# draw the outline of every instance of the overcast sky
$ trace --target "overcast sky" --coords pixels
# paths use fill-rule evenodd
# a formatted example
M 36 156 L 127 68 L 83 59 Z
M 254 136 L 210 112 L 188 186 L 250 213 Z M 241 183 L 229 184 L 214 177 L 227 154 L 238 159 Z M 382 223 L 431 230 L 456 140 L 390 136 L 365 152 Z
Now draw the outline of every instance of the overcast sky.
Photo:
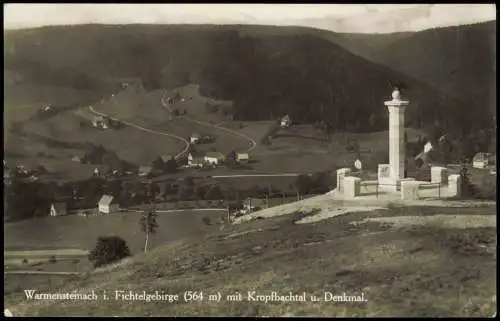
M 33 3 L 29 4 L 4 4 L 4 29 L 12 29 L 36 27 L 50 25 L 61 25 L 91 23 L 116 24 L 141 23 L 176 24 L 184 23 L 193 24 L 205 23 L 228 24 L 298 25 L 316 27 L 339 32 L 380 32 L 414 31 L 436 27 L 482 22 L 496 19 L 496 9 L 494 4 L 452 4 L 424 5 L 406 4 L 401 5 L 387 4 L 372 4 L 368 5 L 358 4 L 40 4 Z

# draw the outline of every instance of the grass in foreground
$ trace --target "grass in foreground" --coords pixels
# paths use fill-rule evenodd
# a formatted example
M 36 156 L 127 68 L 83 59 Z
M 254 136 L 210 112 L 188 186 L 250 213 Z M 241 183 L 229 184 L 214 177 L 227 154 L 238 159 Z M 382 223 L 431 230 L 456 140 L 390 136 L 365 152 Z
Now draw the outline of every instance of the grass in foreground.
M 59 291 L 68 291 L 85 288 L 111 292 L 116 290 L 157 291 L 183 296 L 184 290 L 203 291 L 206 299 L 202 302 L 178 303 L 104 300 L 88 302 L 79 301 L 55 302 L 45 301 L 34 303 L 26 301 L 20 293 L 11 293 L 5 297 L 6 306 L 19 315 L 185 316 L 190 315 L 221 316 L 279 316 L 284 315 L 307 316 L 492 316 L 496 311 L 495 281 L 496 260 L 489 248 L 495 246 L 496 236 L 495 228 L 459 229 L 445 229 L 429 226 L 400 229 L 373 223 L 354 225 L 349 223 L 373 216 L 373 213 L 359 213 L 338 217 L 315 224 L 293 224 L 306 215 L 298 213 L 234 226 L 206 237 L 160 247 L 147 255 L 140 255 L 113 268 L 68 282 Z M 285 294 L 289 291 L 296 293 L 306 292 L 322 297 L 324 292 L 353 295 L 364 292 L 367 303 L 300 302 L 232 302 L 226 301 L 224 296 L 238 292 L 244 295 L 251 290 L 264 294 L 276 291 Z M 428 209 L 424 215 L 438 214 L 467 215 L 469 209 L 462 208 L 449 213 L 440 209 Z M 208 302 L 207 295 L 219 292 L 223 295 L 221 302 Z M 483 208 L 483 212 L 475 208 L 474 215 L 492 215 L 491 208 Z M 375 216 L 393 216 L 392 210 L 375 212 Z

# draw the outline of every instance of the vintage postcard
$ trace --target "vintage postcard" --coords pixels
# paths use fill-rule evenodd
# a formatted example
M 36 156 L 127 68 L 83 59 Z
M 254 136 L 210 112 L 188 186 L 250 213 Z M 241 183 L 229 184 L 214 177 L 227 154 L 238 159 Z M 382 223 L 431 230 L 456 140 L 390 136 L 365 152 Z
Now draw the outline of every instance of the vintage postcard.
M 66 4 L 4 4 L 4 316 L 75 316 L 376 317 L 490 317 L 496 315 L 496 12 L 494 4 Z

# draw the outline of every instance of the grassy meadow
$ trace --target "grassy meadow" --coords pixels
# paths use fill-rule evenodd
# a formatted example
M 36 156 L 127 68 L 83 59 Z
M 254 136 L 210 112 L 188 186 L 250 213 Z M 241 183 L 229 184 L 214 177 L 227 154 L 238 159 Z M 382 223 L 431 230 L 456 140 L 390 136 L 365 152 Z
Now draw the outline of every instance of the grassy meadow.
M 108 215 L 83 217 L 74 215 L 55 217 L 48 217 L 32 220 L 5 223 L 4 246 L 5 250 L 33 250 L 67 248 L 89 250 L 94 247 L 98 237 L 105 235 L 117 235 L 126 240 L 132 253 L 137 253 L 143 251 L 144 235 L 141 231 L 139 225 L 140 213 L 134 212 L 120 212 Z M 158 220 L 159 228 L 155 236 L 151 238 L 150 247 L 155 247 L 173 241 L 219 230 L 219 224 L 207 225 L 202 222 L 203 217 L 209 217 L 214 224 L 224 215 L 226 211 L 187 211 L 172 213 L 158 213 Z
M 233 226 L 200 239 L 188 240 L 158 247 L 147 255 L 139 254 L 131 260 L 74 279 L 66 279 L 58 289 L 64 291 L 80 288 L 91 288 L 101 291 L 130 290 L 141 293 L 158 291 L 171 294 L 179 294 L 181 301 L 172 304 L 138 301 L 126 303 L 114 300 L 89 302 L 67 301 L 64 306 L 47 300 L 34 305 L 25 300 L 22 293 L 11 290 L 5 297 L 5 303 L 16 315 L 176 316 L 384 316 L 426 317 L 461 316 L 493 316 L 496 312 L 495 277 L 496 263 L 494 254 L 496 236 L 495 227 L 451 227 L 429 224 L 397 227 L 382 223 L 373 222 L 354 224 L 368 218 L 431 217 L 437 214 L 465 218 L 470 215 L 492 216 L 494 207 L 456 208 L 412 207 L 353 213 L 310 224 L 294 224 L 299 219 L 314 213 L 297 213 Z M 304 292 L 322 298 L 326 290 L 335 294 L 359 295 L 363 293 L 368 302 L 324 302 L 252 302 L 246 299 L 248 290 L 269 295 L 273 290 L 283 294 Z M 205 301 L 184 303 L 181 298 L 187 289 L 204 292 Z M 226 296 L 240 292 L 245 299 L 238 302 L 226 300 Z M 207 295 L 221 293 L 221 302 L 209 302 Z M 42 282 L 48 283 L 44 275 Z

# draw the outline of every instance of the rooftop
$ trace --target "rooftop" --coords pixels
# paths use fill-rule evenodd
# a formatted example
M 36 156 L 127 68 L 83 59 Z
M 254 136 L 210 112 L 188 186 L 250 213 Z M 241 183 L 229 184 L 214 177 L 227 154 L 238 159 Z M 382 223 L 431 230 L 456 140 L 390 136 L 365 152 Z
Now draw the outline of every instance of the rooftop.
M 99 205 L 105 205 L 103 206 L 109 205 L 113 202 L 114 198 L 113 196 L 104 194 L 99 201 Z
M 219 158 L 223 158 L 224 156 L 223 154 L 219 152 L 209 151 L 210 152 L 206 152 L 205 155 L 206 157 Z

